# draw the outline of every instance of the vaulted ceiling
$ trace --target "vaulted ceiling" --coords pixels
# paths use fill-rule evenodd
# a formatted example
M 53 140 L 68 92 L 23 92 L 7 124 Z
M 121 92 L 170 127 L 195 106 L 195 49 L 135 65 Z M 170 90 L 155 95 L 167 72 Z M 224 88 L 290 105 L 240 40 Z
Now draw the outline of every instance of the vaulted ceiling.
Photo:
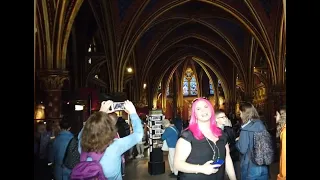
M 95 41 L 97 53 L 104 54 L 105 58 L 98 58 L 92 65 L 90 74 L 94 75 L 96 70 L 103 69 L 106 73 L 105 77 L 117 82 L 110 86 L 110 91 L 118 91 L 124 88 L 123 80 L 131 76 L 124 71 L 128 65 L 134 66 L 134 75 L 136 83 L 140 88 L 148 80 L 152 82 L 160 82 L 163 73 L 169 75 L 173 70 L 181 72 L 182 62 L 191 57 L 197 59 L 195 63 L 205 66 L 216 74 L 226 87 L 230 88 L 234 78 L 234 69 L 245 85 L 253 81 L 253 66 L 263 66 L 268 69 L 271 79 L 271 83 L 276 85 L 284 82 L 284 64 L 283 60 L 285 56 L 285 14 L 283 4 L 284 0 L 182 0 L 87 0 L 82 3 L 74 24 L 77 31 L 85 37 L 86 47 Z M 94 53 L 90 53 L 85 55 L 93 57 Z M 181 67 L 173 68 L 180 63 Z M 247 86 L 244 90 L 251 90 Z

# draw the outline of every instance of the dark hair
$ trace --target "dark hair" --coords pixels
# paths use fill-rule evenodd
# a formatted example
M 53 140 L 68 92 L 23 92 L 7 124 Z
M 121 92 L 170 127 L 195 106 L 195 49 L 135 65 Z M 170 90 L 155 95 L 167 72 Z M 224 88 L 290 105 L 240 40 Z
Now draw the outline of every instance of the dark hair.
M 59 124 L 61 129 L 65 129 L 65 130 L 71 127 L 71 125 L 70 120 L 66 117 L 64 117 L 60 122 Z
M 109 100 L 114 101 L 115 98 L 110 95 L 102 94 L 102 92 L 99 96 L 99 100 L 102 102 L 103 101 L 108 101 Z
M 280 111 L 285 111 L 286 113 L 286 106 L 281 106 L 279 110 Z
M 215 110 L 215 115 L 217 115 L 221 113 L 226 113 L 221 109 L 217 110 Z

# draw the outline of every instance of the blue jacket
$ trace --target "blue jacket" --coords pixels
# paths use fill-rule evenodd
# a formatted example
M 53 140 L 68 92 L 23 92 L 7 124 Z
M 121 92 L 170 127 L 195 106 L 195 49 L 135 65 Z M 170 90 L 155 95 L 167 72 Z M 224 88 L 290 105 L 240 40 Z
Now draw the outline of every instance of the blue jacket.
M 236 148 L 238 149 L 241 154 L 240 159 L 241 175 L 243 179 L 247 179 L 246 178 L 255 176 L 256 177 L 260 177 L 264 176 L 264 177 L 268 176 L 268 171 L 267 166 L 259 166 L 255 164 L 251 161 L 250 153 L 252 152 L 253 148 L 253 136 L 254 132 L 258 132 L 266 129 L 262 121 L 260 120 L 252 120 L 252 121 L 248 123 L 241 128 L 240 136 L 239 139 L 236 144 Z
M 167 127 L 162 135 L 162 140 L 166 140 L 167 144 L 169 148 L 174 148 L 176 147 L 177 139 L 178 141 L 179 132 L 175 126 L 169 126 L 171 127 Z
M 113 143 L 106 149 L 104 154 L 100 161 L 100 163 L 103 169 L 104 174 L 107 179 L 114 180 L 122 180 L 121 167 L 121 163 L 122 159 L 121 158 L 122 154 L 131 148 L 139 142 L 141 141 L 144 133 L 142 126 L 141 120 L 137 114 L 130 114 L 130 117 L 133 129 L 133 133 L 125 137 L 117 139 L 115 139 Z M 79 140 L 79 151 L 81 154 L 81 138 L 83 129 L 82 129 L 78 136 Z M 92 161 L 91 157 L 88 157 L 87 161 Z
M 66 173 L 64 171 L 62 167 L 63 159 L 68 145 L 70 140 L 73 138 L 73 134 L 71 132 L 62 130 L 59 134 L 55 139 L 53 143 L 52 150 L 50 153 L 50 161 L 53 163 L 54 167 L 54 176 L 56 180 L 67 180 L 70 172 Z

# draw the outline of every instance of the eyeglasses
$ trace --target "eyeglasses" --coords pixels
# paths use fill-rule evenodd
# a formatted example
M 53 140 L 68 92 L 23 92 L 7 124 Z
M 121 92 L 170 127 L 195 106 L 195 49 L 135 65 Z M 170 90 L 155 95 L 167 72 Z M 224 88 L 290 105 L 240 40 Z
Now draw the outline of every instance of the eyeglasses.
M 197 101 L 198 100 L 201 98 L 195 98 L 192 102 L 193 103 Z M 200 97 L 202 98 L 201 99 L 203 99 L 210 100 L 206 97 Z
M 227 118 L 227 116 L 224 116 L 216 118 L 217 119 Z

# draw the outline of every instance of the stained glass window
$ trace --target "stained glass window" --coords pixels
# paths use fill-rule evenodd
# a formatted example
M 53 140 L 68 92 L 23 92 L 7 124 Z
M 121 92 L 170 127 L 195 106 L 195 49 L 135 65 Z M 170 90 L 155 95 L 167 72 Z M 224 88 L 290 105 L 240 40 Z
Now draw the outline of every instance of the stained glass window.
M 187 68 L 186 72 L 185 73 L 183 84 L 183 95 L 185 96 L 187 96 L 192 95 L 190 96 L 196 95 L 198 94 L 197 83 L 195 76 L 191 68 Z
M 189 95 L 188 88 L 188 84 L 189 82 L 188 81 L 184 81 L 183 84 L 183 94 L 184 96 L 188 96 Z
M 169 85 L 166 90 L 166 96 L 169 96 L 170 92 L 170 90 Z
M 209 83 L 210 95 L 214 95 L 214 91 L 212 82 Z
M 190 81 L 190 95 L 197 95 L 197 85 L 195 77 L 193 76 L 191 80 Z

